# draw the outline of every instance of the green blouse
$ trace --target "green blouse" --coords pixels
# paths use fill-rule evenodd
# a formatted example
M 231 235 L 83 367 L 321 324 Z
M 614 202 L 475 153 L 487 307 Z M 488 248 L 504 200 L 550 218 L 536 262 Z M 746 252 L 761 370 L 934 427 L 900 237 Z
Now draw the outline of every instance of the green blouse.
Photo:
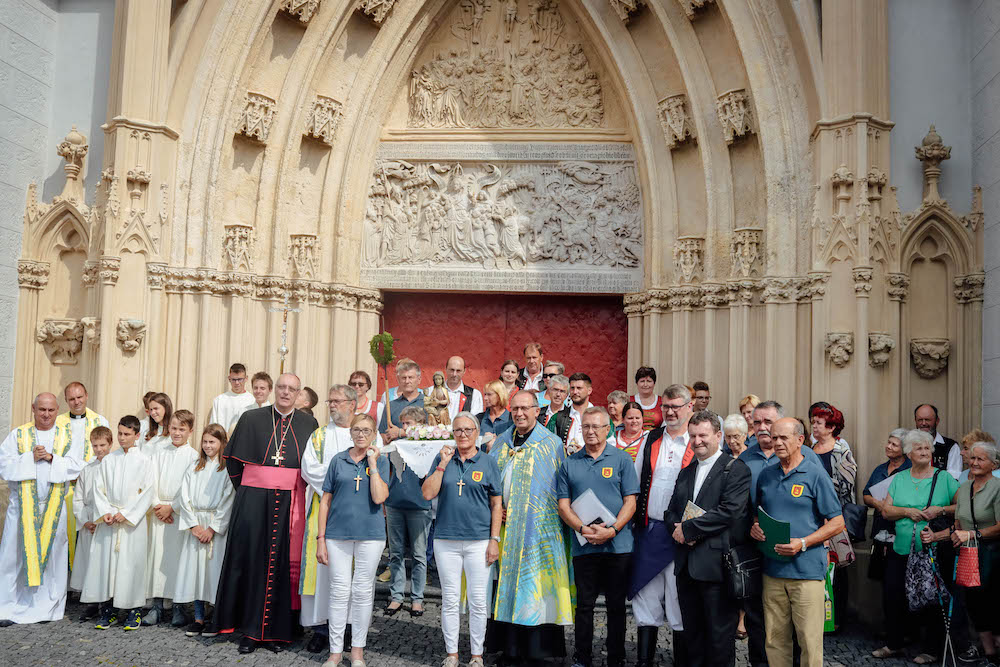
M 925 479 L 913 479 L 912 468 L 899 472 L 892 477 L 888 492 L 894 507 L 924 509 L 928 504 L 928 500 L 932 484 L 933 474 Z M 931 505 L 936 506 L 950 506 L 959 486 L 957 480 L 946 471 L 940 471 Z M 896 520 L 894 550 L 897 554 L 906 555 L 910 554 L 911 538 L 913 537 L 914 521 L 907 517 Z M 915 550 L 920 551 L 923 547 L 919 533 L 927 525 L 926 521 L 916 522 Z
M 1000 519 L 1000 479 L 990 476 L 980 490 L 974 494 L 971 506 L 974 510 L 976 522 L 980 531 L 997 524 Z M 970 510 L 970 490 L 972 483 L 971 479 L 961 485 L 957 494 L 956 519 L 960 522 L 962 530 L 973 530 L 972 512 Z

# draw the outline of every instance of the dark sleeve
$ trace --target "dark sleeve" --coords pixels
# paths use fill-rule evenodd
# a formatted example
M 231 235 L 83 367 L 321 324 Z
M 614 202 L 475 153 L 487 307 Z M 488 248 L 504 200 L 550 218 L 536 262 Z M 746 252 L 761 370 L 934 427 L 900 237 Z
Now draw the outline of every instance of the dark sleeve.
M 388 456 L 380 455 L 377 463 L 376 468 L 382 480 L 388 482 L 388 478 L 390 474 L 390 466 Z
M 743 462 L 735 461 L 727 475 L 723 473 L 724 484 L 718 506 L 705 512 L 702 516 L 684 522 L 681 527 L 686 540 L 694 540 L 719 534 L 746 515 L 749 498 L 750 471 Z
M 567 499 L 571 498 L 568 472 L 565 463 L 558 468 L 556 475 L 556 495 L 557 499 Z
M 842 514 L 841 505 L 832 481 L 826 474 L 821 475 L 816 475 L 815 507 L 818 514 L 823 518 L 828 519 L 832 519 Z
M 389 406 L 392 402 L 391 400 L 386 406 L 382 413 L 382 415 L 378 425 L 377 430 L 380 434 L 385 433 L 388 427 L 387 418 L 388 413 L 390 409 Z
M 336 461 L 334 459 L 328 467 L 322 488 L 325 493 L 332 493 L 334 489 L 336 474 Z
M 629 458 L 623 463 L 621 485 L 623 497 L 631 495 L 638 495 L 640 491 L 640 487 L 638 477 L 636 473 L 634 464 Z
M 675 482 L 673 492 L 666 511 L 664 514 L 664 521 L 667 525 L 668 531 L 672 532 L 672 524 L 680 522 L 683 514 L 683 509 L 686 504 L 686 499 L 682 505 L 679 491 L 683 484 L 686 489 L 686 477 L 692 474 L 696 470 L 696 466 L 693 468 L 683 468 L 679 474 Z
M 489 456 L 488 461 L 488 475 L 490 479 L 490 485 L 488 489 L 488 495 L 493 497 L 502 495 L 502 481 L 496 460 Z
M 879 482 L 875 482 L 875 476 L 878 471 L 877 467 L 871 474 L 863 490 L 862 495 L 870 495 L 870 487 Z

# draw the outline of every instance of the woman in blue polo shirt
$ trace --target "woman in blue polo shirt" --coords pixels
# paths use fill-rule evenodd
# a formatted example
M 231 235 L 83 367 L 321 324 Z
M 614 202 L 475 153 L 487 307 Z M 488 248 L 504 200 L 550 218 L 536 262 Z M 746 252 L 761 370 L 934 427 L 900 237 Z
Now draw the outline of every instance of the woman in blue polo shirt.
M 459 611 L 462 577 L 464 571 L 468 598 L 471 653 L 470 667 L 481 667 L 487 620 L 487 603 L 491 566 L 499 557 L 499 539 L 502 510 L 500 474 L 495 459 L 477 448 L 479 425 L 472 413 L 460 412 L 452 422 L 456 448 L 445 446 L 434 460 L 432 471 L 422 484 L 422 492 L 425 500 L 438 499 L 434 550 L 442 591 L 442 625 L 447 655 L 442 667 L 458 667 Z
M 389 463 L 373 442 L 377 434 L 375 420 L 367 414 L 356 414 L 351 421 L 350 433 L 354 446 L 332 458 L 324 481 L 318 521 L 321 528 L 317 537 L 317 561 L 330 567 L 329 622 L 330 658 L 327 664 L 339 665 L 341 657 L 347 616 L 350 609 L 352 635 L 351 662 L 362 661 L 374 600 L 374 579 L 386 539 L 385 523 L 381 506 L 389 494 L 385 480 L 389 473 Z

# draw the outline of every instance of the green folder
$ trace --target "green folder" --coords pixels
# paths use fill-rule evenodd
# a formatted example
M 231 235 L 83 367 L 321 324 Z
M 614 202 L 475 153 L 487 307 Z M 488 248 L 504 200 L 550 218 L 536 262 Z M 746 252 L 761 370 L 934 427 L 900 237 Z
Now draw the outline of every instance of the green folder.
M 766 513 L 762 508 L 758 506 L 758 522 L 765 535 L 765 541 L 756 543 L 764 556 L 779 561 L 791 561 L 791 557 L 779 555 L 774 549 L 776 544 L 790 544 L 790 523 L 777 520 Z

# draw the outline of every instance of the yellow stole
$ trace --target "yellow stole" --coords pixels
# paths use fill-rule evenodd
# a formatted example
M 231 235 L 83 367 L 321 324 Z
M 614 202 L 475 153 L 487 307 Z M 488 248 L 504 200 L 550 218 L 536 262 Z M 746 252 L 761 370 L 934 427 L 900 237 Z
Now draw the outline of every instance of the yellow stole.
M 69 566 L 71 572 L 74 564 L 76 543 L 76 530 L 75 515 L 72 508 L 75 480 L 70 482 L 66 495 L 67 515 L 67 534 L 69 538 Z M 88 462 L 94 457 L 90 437 L 91 430 L 100 425 L 100 419 L 97 413 L 87 408 L 85 413 L 84 446 L 84 461 Z M 67 439 L 71 441 L 70 412 L 57 415 L 55 423 L 56 427 L 66 434 Z
M 51 484 L 48 498 L 41 516 L 38 511 L 39 502 L 36 481 L 32 479 L 19 482 L 20 522 L 22 542 L 22 554 L 25 565 L 27 586 L 36 587 L 41 585 L 43 575 L 51 550 L 65 500 L 68 495 L 67 484 L 63 482 Z M 17 451 L 22 454 L 32 451 L 37 444 L 37 434 L 33 421 L 16 428 Z M 68 427 L 61 427 L 57 422 L 52 454 L 64 456 L 69 449 L 71 440 Z M 68 514 L 72 516 L 71 508 Z
M 306 524 L 301 557 L 300 582 L 299 595 L 315 595 L 318 563 L 316 557 L 316 541 L 318 533 L 318 517 L 321 497 L 313 491 L 311 486 L 307 486 L 311 494 L 306 520 Z M 310 442 L 319 461 L 323 462 L 323 457 L 327 427 L 321 426 L 315 430 L 310 438 Z

